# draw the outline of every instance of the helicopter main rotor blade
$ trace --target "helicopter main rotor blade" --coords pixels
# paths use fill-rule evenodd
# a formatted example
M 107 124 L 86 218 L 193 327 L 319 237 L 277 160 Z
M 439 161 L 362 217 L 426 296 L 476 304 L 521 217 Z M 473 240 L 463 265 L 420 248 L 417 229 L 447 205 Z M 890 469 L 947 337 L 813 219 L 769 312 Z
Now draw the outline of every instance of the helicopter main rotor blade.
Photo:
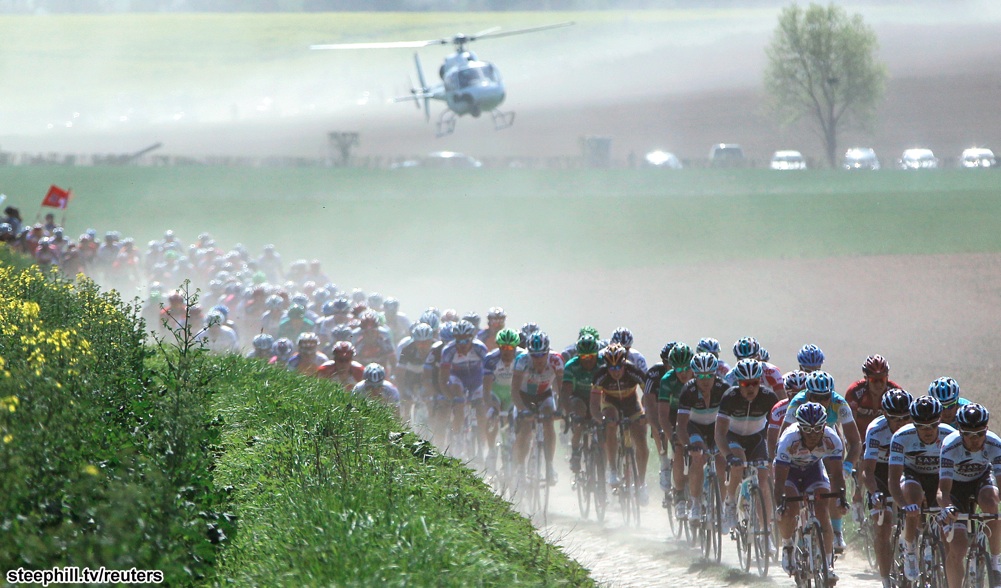
M 556 23 L 548 25 L 505 31 L 494 32 L 489 30 L 483 33 L 479 33 L 473 36 L 469 37 L 469 41 L 477 40 L 487 38 L 495 38 L 534 32 L 570 26 L 575 24 L 572 20 L 566 22 Z
M 332 50 L 355 49 L 383 49 L 406 48 L 417 48 L 435 45 L 444 45 L 450 43 L 451 39 L 435 39 L 437 40 L 414 41 L 386 42 L 354 43 L 330 44 L 315 44 L 310 46 L 310 50 Z

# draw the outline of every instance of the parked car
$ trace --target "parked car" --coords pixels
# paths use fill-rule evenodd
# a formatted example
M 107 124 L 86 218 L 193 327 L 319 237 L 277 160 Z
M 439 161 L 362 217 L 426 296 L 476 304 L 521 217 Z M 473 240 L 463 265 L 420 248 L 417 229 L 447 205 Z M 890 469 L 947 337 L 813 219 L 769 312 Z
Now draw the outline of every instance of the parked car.
M 966 168 L 992 168 L 997 166 L 996 158 L 992 150 L 985 148 L 978 148 L 974 147 L 963 150 L 960 160 L 960 166 Z
M 474 169 L 482 167 L 482 162 L 470 156 L 455 152 L 447 151 L 440 151 L 438 152 L 433 152 L 422 158 L 414 160 L 408 160 L 392 164 L 390 169 L 402 169 L 419 167 L 423 167 L 435 169 Z
M 906 170 L 929 169 L 935 169 L 939 167 L 939 161 L 930 149 L 922 148 L 912 148 L 904 151 L 899 162 L 900 168 Z
M 747 161 L 742 147 L 738 144 L 729 144 L 721 143 L 712 146 L 709 156 L 710 166 L 716 168 L 735 168 L 746 167 Z
M 772 157 L 770 164 L 770 169 L 775 170 L 803 170 L 807 169 L 807 165 L 805 159 L 799 151 L 791 150 L 781 150 L 775 152 Z
M 682 169 L 683 165 L 677 156 L 673 153 L 660 150 L 655 150 L 648 153 L 644 156 L 643 165 L 646 167 L 652 167 L 670 169 Z
M 844 170 L 880 170 L 880 163 L 873 149 L 871 148 L 856 147 L 847 150 L 842 163 Z

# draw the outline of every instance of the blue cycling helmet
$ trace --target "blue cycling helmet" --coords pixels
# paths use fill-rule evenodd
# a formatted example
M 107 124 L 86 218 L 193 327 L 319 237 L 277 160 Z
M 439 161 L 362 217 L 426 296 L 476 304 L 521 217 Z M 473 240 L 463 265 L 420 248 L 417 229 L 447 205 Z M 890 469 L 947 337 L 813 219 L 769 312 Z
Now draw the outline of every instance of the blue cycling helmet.
M 821 404 L 813 402 L 807 402 L 799 407 L 796 413 L 796 420 L 801 426 L 814 427 L 819 425 L 826 424 L 827 418 L 827 411 Z
M 252 343 L 255 350 L 262 351 L 269 351 L 272 349 L 274 342 L 274 338 L 270 334 L 262 333 L 255 336 Z
M 823 351 L 817 346 L 813 344 L 806 344 L 801 348 L 797 354 L 797 360 L 802 369 L 819 369 L 823 364 L 825 357 Z
M 760 348 L 759 343 L 752 337 L 743 337 L 736 342 L 733 347 L 733 352 L 736 358 L 739 360 L 750 358 L 756 358 Z
M 627 348 L 631 347 L 633 343 L 633 335 L 629 329 L 625 327 L 620 327 L 614 331 L 611 337 L 611 343 L 618 343 Z
M 351 302 L 346 298 L 342 297 L 338 297 L 333 300 L 333 312 L 343 314 L 350 313 L 351 309 Z
M 392 314 L 397 312 L 399 308 L 399 302 L 396 298 L 392 297 L 387 297 L 383 302 L 382 307 L 385 312 Z
M 411 333 L 412 340 L 416 342 L 421 342 L 432 341 L 434 337 L 433 329 L 426 323 L 417 323 L 412 330 Z
M 737 362 L 733 370 L 735 378 L 739 381 L 759 379 L 763 376 L 763 366 L 758 360 L 751 358 L 747 358 Z
M 477 331 L 474 324 L 466 319 L 463 319 L 454 324 L 452 331 L 452 337 L 474 337 Z
M 693 356 L 690 362 L 690 369 L 697 374 L 714 374 L 718 368 L 718 359 L 712 353 L 706 352 L 701 352 Z
M 454 330 L 456 323 L 451 321 L 449 321 L 442 324 L 439 333 L 440 340 L 444 343 L 448 343 L 454 340 Z
M 341 324 L 343 325 L 338 325 L 332 328 L 330 334 L 331 339 L 334 343 L 341 341 L 350 341 L 353 335 L 352 330 L 347 324 Z
M 321 310 L 324 316 L 330 316 L 334 314 L 335 310 L 335 305 L 333 300 L 328 300 L 322 304 Z
M 384 367 L 377 363 L 371 363 L 366 365 L 363 371 L 363 376 L 366 381 L 371 384 L 381 384 L 385 379 L 386 375 Z
M 806 380 L 806 388 L 810 394 L 821 396 L 829 396 L 833 394 L 835 386 L 833 377 L 825 371 L 815 371 L 808 374 Z
M 950 377 L 940 377 L 931 383 L 928 390 L 928 394 L 940 401 L 944 408 L 948 408 L 957 403 L 959 399 L 961 392 L 960 386 L 956 380 Z
M 697 344 L 696 351 L 698 353 L 710 353 L 716 355 L 717 357 L 721 350 L 720 343 L 716 338 L 704 337 L 699 340 Z
M 758 359 L 763 362 L 768 362 L 770 359 L 770 355 L 768 351 L 763 347 L 759 347 Z
M 440 319 L 438 315 L 433 312 L 429 311 L 425 311 L 419 318 L 419 322 L 426 323 L 435 331 L 439 330 L 440 326 Z

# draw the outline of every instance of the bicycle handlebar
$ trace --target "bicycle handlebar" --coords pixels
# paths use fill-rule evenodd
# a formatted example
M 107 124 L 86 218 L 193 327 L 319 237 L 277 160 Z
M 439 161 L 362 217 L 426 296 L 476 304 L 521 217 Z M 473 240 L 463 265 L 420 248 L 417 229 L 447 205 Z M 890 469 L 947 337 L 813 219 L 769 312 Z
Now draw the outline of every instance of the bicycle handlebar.
M 966 527 L 967 533 L 972 532 L 972 521 L 978 521 L 982 522 L 1001 519 L 1001 514 L 991 513 L 956 513 L 956 521 L 966 521 Z M 950 524 L 949 529 L 946 535 L 946 542 L 952 542 L 956 526 L 955 524 Z M 940 509 L 940 512 L 946 512 L 946 509 Z

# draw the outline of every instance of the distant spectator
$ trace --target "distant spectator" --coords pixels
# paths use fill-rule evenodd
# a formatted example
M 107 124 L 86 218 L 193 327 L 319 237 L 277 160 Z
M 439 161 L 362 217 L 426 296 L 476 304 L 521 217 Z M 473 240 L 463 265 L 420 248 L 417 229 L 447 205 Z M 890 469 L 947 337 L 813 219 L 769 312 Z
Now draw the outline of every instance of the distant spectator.
M 13 232 L 15 235 L 19 233 L 22 227 L 23 222 L 19 210 L 13 206 L 9 206 L 4 209 L 5 216 L 1 222 L 11 225 Z

